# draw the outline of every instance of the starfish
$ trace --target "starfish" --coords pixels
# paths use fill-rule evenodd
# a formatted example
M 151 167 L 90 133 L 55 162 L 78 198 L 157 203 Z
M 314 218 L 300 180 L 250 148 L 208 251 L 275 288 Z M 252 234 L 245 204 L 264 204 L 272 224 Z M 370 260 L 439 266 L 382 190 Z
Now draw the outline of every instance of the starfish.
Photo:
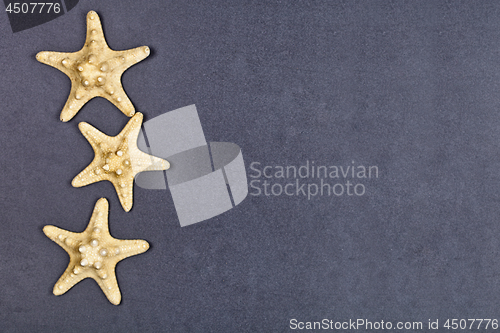
M 83 233 L 75 233 L 49 225 L 42 228 L 45 235 L 64 249 L 70 255 L 70 261 L 67 268 L 55 285 L 53 291 L 54 295 L 62 295 L 80 281 L 86 278 L 91 278 L 96 281 L 110 302 L 117 306 L 121 300 L 121 295 L 115 273 L 115 267 L 118 262 L 128 257 L 148 251 L 149 243 L 143 240 L 122 240 L 113 238 L 109 233 L 108 224 L 108 201 L 104 198 L 97 200 L 90 222 Z
M 166 170 L 170 167 L 169 161 L 144 153 L 137 146 L 137 140 L 143 118 L 142 113 L 138 112 L 132 117 L 124 128 L 117 136 L 113 137 L 108 136 L 87 123 L 83 122 L 79 123 L 79 128 L 94 150 L 95 156 L 92 162 L 72 180 L 73 187 L 80 187 L 100 181 L 107 180 L 111 182 L 114 186 L 124 210 L 128 212 L 132 208 L 133 202 L 133 182 L 135 175 L 143 171 Z
M 36 59 L 40 62 L 55 67 L 67 75 L 71 81 L 71 90 L 67 101 L 61 113 L 60 118 L 63 122 L 67 122 L 74 117 L 84 104 L 93 98 L 99 96 L 107 99 L 123 112 L 126 116 L 131 117 L 135 112 L 134 107 L 123 89 L 120 78 L 125 70 L 149 56 L 150 50 L 147 46 L 121 51 L 115 51 L 109 48 L 104 37 L 103 31 L 99 17 L 95 11 L 90 11 L 87 15 L 87 31 L 86 42 L 81 50 L 73 53 L 55 52 L 44 51 L 37 54 Z

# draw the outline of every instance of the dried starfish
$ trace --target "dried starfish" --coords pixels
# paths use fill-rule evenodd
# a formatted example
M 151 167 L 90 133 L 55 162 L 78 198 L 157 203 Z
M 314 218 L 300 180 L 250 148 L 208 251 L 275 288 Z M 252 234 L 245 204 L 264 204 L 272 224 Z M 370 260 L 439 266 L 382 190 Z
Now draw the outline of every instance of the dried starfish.
M 132 117 L 124 128 L 117 136 L 113 137 L 108 136 L 87 123 L 83 122 L 79 123 L 79 129 L 91 145 L 95 153 L 95 157 L 91 163 L 73 179 L 72 184 L 75 187 L 80 187 L 103 180 L 109 180 L 114 186 L 124 210 L 128 212 L 132 208 L 133 202 L 133 183 L 135 175 L 144 171 L 165 170 L 170 167 L 169 161 L 144 153 L 137 148 L 137 140 L 143 118 L 142 113 L 138 112 Z
M 86 278 L 91 278 L 96 281 L 108 299 L 113 304 L 118 305 L 122 299 L 115 273 L 115 267 L 118 262 L 128 257 L 148 251 L 149 243 L 143 240 L 121 240 L 113 238 L 109 233 L 108 224 L 108 201 L 104 198 L 97 200 L 90 222 L 83 233 L 75 233 L 49 225 L 43 227 L 43 232 L 52 240 L 62 247 L 70 255 L 70 261 L 67 268 L 55 285 L 53 291 L 54 295 L 62 295 L 80 281 Z
M 102 26 L 99 17 L 95 11 L 90 11 L 87 15 L 87 38 L 82 50 L 72 53 L 42 51 L 35 56 L 38 61 L 56 68 L 63 72 L 70 78 L 72 85 L 70 94 L 60 116 L 61 120 L 65 122 L 73 118 L 82 107 L 86 103 L 91 99 L 98 96 L 108 99 L 112 103 L 128 117 L 133 116 L 136 110 L 123 89 L 121 82 L 121 76 L 125 70 L 149 56 L 150 50 L 147 46 L 121 51 L 115 51 L 109 48 L 104 37 Z

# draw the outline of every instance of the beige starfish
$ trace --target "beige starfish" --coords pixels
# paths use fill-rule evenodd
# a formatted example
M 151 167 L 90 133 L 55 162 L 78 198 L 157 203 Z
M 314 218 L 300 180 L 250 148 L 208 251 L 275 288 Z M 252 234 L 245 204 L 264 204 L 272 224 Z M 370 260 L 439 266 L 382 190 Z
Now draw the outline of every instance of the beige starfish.
M 115 267 L 118 262 L 128 257 L 148 251 L 149 243 L 143 240 L 122 240 L 113 238 L 109 233 L 108 224 L 108 201 L 104 198 L 97 200 L 90 222 L 83 233 L 75 233 L 49 225 L 42 228 L 45 235 L 62 247 L 70 255 L 70 261 L 67 268 L 55 285 L 53 291 L 54 295 L 62 295 L 80 281 L 86 278 L 91 278 L 96 281 L 108 299 L 113 304 L 118 305 L 122 299 L 115 273 Z
M 103 180 L 109 180 L 114 186 L 124 210 L 128 212 L 132 208 L 133 202 L 133 183 L 135 175 L 143 171 L 164 170 L 168 169 L 170 165 L 168 161 L 145 153 L 139 150 L 137 146 L 137 140 L 143 118 L 142 113 L 138 112 L 132 117 L 124 128 L 117 136 L 113 137 L 108 136 L 87 123 L 83 122 L 79 123 L 79 128 L 82 133 L 89 142 L 94 150 L 95 156 L 92 162 L 72 180 L 73 187 L 80 187 Z
M 121 82 L 121 76 L 125 70 L 149 56 L 150 50 L 147 46 L 121 51 L 115 51 L 109 48 L 106 42 L 99 17 L 96 12 L 90 11 L 87 15 L 87 35 L 85 44 L 81 50 L 73 53 L 53 52 L 41 51 L 35 56 L 38 61 L 56 68 L 63 72 L 70 78 L 72 86 L 70 94 L 60 116 L 61 120 L 65 122 L 73 118 L 85 103 L 91 99 L 98 96 L 108 99 L 112 103 L 127 116 L 131 117 L 135 112 L 134 107 L 123 89 Z

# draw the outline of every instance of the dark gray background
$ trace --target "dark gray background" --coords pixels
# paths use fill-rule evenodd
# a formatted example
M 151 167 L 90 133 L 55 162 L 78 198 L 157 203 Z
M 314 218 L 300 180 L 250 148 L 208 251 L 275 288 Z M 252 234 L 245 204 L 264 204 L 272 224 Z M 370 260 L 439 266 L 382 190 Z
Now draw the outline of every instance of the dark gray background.
M 0 331 L 77 332 L 161 331 L 178 332 L 288 332 L 289 320 L 313 321 L 328 318 L 337 321 L 360 318 L 376 321 L 424 321 L 439 318 L 498 318 L 500 305 L 500 153 L 500 1 L 144 1 L 81 1 L 72 11 L 50 22 L 13 35 L 5 13 L 0 13 L 0 148 Z M 248 197 L 241 205 L 215 218 L 181 229 L 169 193 L 135 188 L 134 208 L 125 214 L 110 183 L 104 182 L 81 188 L 70 187 L 71 179 L 93 159 L 93 150 L 78 130 L 77 123 L 85 120 L 109 135 L 117 135 L 129 119 L 104 98 L 93 99 L 67 124 L 58 120 L 71 86 L 64 73 L 35 61 L 37 51 L 78 51 L 85 41 L 85 13 L 95 9 L 101 17 L 109 46 L 117 51 L 147 44 L 153 54 L 124 73 L 123 86 L 136 107 L 148 120 L 164 112 L 195 103 L 208 141 L 231 141 L 241 146 L 247 167 L 253 160 L 266 164 L 299 165 L 307 160 L 329 165 L 378 165 L 380 178 L 366 182 L 367 192 L 363 197 L 319 197 L 309 201 L 301 197 Z M 120 306 L 111 305 L 93 280 L 86 279 L 58 298 L 51 289 L 68 264 L 68 255 L 41 232 L 46 223 L 80 233 L 86 227 L 96 200 L 102 196 L 110 201 L 110 232 L 116 238 L 149 240 L 151 250 L 118 263 L 117 276 L 123 298 Z

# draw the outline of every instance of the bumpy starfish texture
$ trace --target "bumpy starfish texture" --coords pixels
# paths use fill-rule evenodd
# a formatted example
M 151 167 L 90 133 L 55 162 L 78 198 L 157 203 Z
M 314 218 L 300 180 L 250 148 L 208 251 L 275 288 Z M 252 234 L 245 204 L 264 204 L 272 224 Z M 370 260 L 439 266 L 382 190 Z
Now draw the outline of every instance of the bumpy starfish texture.
M 143 114 L 138 111 L 129 121 L 119 135 L 112 137 L 106 135 L 87 123 L 83 122 L 79 123 L 79 129 L 91 145 L 95 153 L 95 157 L 89 166 L 88 166 L 72 180 L 73 187 L 80 187 L 103 180 L 109 180 L 114 186 L 124 210 L 128 212 L 132 208 L 133 202 L 133 182 L 135 175 L 143 171 L 166 170 L 170 167 L 169 161 L 144 153 L 137 148 L 137 140 L 143 118 Z
M 143 240 L 122 240 L 113 238 L 109 233 L 108 224 L 108 201 L 104 198 L 97 200 L 90 222 L 83 233 L 75 233 L 49 225 L 42 228 L 45 235 L 62 247 L 70 255 L 70 261 L 67 268 L 55 285 L 53 291 L 54 295 L 62 295 L 80 281 L 86 278 L 91 278 L 96 281 L 108 299 L 113 304 L 118 305 L 122 299 L 115 273 L 115 267 L 118 262 L 128 257 L 148 251 L 149 243 Z
M 60 115 L 60 119 L 65 122 L 73 118 L 86 102 L 93 98 L 99 96 L 107 99 L 123 112 L 126 116 L 131 117 L 135 112 L 134 107 L 123 89 L 121 82 L 121 76 L 125 70 L 149 56 L 150 50 L 147 46 L 121 51 L 115 51 L 109 48 L 106 42 L 99 17 L 96 12 L 90 11 L 87 15 L 87 35 L 85 44 L 81 50 L 73 53 L 53 52 L 41 51 L 35 56 L 38 61 L 56 68 L 66 74 L 71 80 L 71 91 L 67 101 Z

